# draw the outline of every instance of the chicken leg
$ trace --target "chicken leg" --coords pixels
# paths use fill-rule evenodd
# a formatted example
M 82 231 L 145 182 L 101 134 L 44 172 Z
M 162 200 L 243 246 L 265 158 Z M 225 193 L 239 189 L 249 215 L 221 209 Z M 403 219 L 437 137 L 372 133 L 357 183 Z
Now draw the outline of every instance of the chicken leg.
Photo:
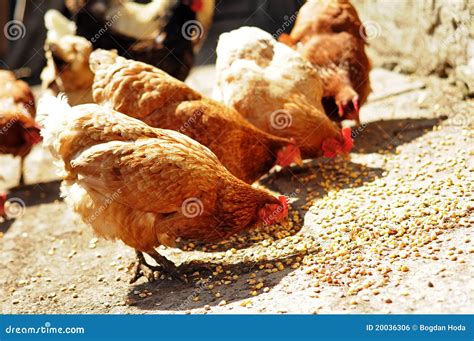
M 170 276 L 183 282 L 187 282 L 187 280 L 180 274 L 176 265 L 165 257 L 161 255 L 156 251 L 147 252 L 148 255 L 153 258 L 158 265 L 157 266 L 153 266 L 147 263 L 142 252 L 137 250 L 136 251 L 137 261 L 134 267 L 134 273 L 130 283 L 135 283 L 140 277 L 145 276 L 148 280 L 150 282 L 154 281 L 154 272 L 157 271 L 164 274 L 170 275 Z
M 24 185 L 25 184 L 24 173 L 24 165 L 25 157 L 22 156 L 20 162 L 20 174 L 19 185 L 20 187 Z

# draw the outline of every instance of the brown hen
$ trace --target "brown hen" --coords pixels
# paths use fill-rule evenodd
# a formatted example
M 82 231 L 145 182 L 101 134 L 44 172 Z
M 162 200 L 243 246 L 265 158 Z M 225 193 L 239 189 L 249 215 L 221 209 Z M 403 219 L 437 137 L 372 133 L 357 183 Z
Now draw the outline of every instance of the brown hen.
M 174 240 L 179 237 L 208 241 L 218 240 L 261 223 L 272 224 L 286 218 L 288 205 L 284 197 L 277 198 L 262 190 L 256 189 L 233 176 L 210 150 L 186 136 L 175 131 L 153 128 L 138 120 L 95 104 L 86 104 L 71 108 L 64 100 L 49 96 L 40 101 L 38 116 L 43 125 L 44 144 L 50 149 L 53 155 L 64 162 L 66 172 L 61 192 L 68 202 L 94 230 L 97 234 L 108 239 L 119 239 L 138 251 L 142 262 L 144 257 L 139 252 L 146 252 L 160 264 L 160 271 L 176 274 L 177 269 L 173 263 L 157 253 L 155 248 L 160 245 L 174 246 Z
M 35 102 L 34 97 L 29 87 L 25 82 L 16 79 L 15 75 L 9 71 L 0 70 L 0 154 L 10 154 L 21 157 L 21 167 L 20 184 L 24 184 L 23 167 L 24 159 L 31 150 L 33 146 L 41 141 L 40 132 L 40 128 L 34 119 L 35 115 Z
M 298 13 L 297 19 L 290 35 L 283 34 L 278 40 L 294 48 L 313 64 L 323 81 L 324 87 L 323 105 L 327 115 L 332 119 L 338 121 L 349 119 L 359 121 L 359 108 L 365 102 L 370 91 L 369 73 L 371 68 L 369 60 L 365 52 L 366 36 L 363 25 L 355 9 L 348 0 L 310 0 L 304 4 Z
M 90 55 L 91 68 L 95 73 L 93 88 L 94 101 L 141 120 L 151 126 L 178 131 L 192 138 L 211 149 L 226 168 L 239 179 L 251 183 L 258 179 L 276 164 L 285 166 L 294 161 L 299 161 L 299 150 L 290 140 L 271 135 L 252 126 L 236 111 L 195 91 L 182 82 L 175 79 L 159 69 L 144 63 L 125 59 L 110 51 L 96 50 Z

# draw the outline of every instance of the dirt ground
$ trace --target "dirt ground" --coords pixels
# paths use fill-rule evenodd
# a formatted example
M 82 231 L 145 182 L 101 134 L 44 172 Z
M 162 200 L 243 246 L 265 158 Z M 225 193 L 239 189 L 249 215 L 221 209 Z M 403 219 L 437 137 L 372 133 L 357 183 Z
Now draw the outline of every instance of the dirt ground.
M 308 161 L 303 168 L 295 167 L 278 172 L 274 171 L 261 181 L 262 186 L 292 197 L 293 221 L 289 226 L 246 233 L 214 246 L 188 245 L 193 251 L 161 250 L 177 262 L 195 259 L 212 267 L 211 271 L 190 275 L 187 283 L 160 277 L 151 284 L 143 278 L 131 285 L 129 265 L 134 259 L 134 251 L 120 243 L 96 239 L 89 228 L 59 199 L 59 182 L 50 158 L 41 148 L 35 149 L 26 162 L 28 186 L 16 187 L 19 161 L 9 157 L 0 157 L 0 190 L 9 188 L 9 199 L 22 199 L 26 207 L 17 206 L 16 218 L 0 223 L 0 313 L 372 313 L 474 313 L 474 280 L 472 264 L 474 260 L 473 167 L 473 100 L 462 100 L 460 91 L 446 79 L 409 77 L 382 70 L 374 70 L 372 74 L 373 93 L 362 111 L 362 126 L 353 129 L 356 145 L 350 159 Z M 196 69 L 189 82 L 209 94 L 213 75 L 212 66 Z

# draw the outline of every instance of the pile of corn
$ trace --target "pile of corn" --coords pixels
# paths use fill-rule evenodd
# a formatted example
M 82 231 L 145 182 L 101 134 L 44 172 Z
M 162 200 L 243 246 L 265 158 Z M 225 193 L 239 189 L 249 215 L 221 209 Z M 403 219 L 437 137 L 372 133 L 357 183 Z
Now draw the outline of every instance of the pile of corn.
M 400 277 L 392 275 L 411 271 L 409 261 L 419 258 L 430 259 L 434 261 L 444 258 L 464 264 L 463 251 L 454 249 L 444 250 L 438 246 L 439 236 L 454 228 L 466 228 L 474 225 L 473 170 L 468 161 L 473 153 L 455 146 L 448 134 L 440 140 L 424 137 L 417 140 L 417 144 L 428 148 L 418 148 L 419 153 L 401 156 L 398 149 L 388 150 L 376 156 L 383 170 L 367 168 L 341 159 L 321 163 L 310 169 L 309 173 L 296 179 L 305 188 L 304 203 L 297 211 L 293 204 L 288 226 L 267 226 L 235 236 L 216 245 L 197 246 L 191 243 L 185 249 L 189 251 L 196 250 L 212 253 L 227 263 L 246 261 L 261 262 L 253 268 L 248 281 L 252 296 L 269 289 L 265 286 L 262 271 L 269 273 L 302 267 L 315 288 L 324 284 L 345 286 L 347 294 L 352 295 L 366 289 L 377 295 L 380 288 Z M 222 284 L 229 284 L 240 278 L 222 266 L 216 266 L 212 275 L 217 276 L 213 288 Z M 470 240 L 466 239 L 469 253 L 474 253 Z M 472 137 L 471 131 L 462 130 L 468 139 Z M 292 196 L 301 197 L 303 193 L 297 190 Z

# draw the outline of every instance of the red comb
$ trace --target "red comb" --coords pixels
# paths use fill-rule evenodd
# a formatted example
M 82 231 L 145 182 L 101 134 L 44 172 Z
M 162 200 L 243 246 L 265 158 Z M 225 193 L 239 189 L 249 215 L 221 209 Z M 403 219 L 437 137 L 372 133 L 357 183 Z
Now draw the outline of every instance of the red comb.
M 341 130 L 343 140 L 342 144 L 341 142 L 335 138 L 328 138 L 323 141 L 321 148 L 323 152 L 323 156 L 330 158 L 332 158 L 340 154 L 349 153 L 353 146 L 353 140 L 351 134 L 351 129 L 348 127 L 346 127 Z
M 194 12 L 198 12 L 202 10 L 203 8 L 203 1 L 201 0 L 192 0 L 191 6 L 191 10 Z

